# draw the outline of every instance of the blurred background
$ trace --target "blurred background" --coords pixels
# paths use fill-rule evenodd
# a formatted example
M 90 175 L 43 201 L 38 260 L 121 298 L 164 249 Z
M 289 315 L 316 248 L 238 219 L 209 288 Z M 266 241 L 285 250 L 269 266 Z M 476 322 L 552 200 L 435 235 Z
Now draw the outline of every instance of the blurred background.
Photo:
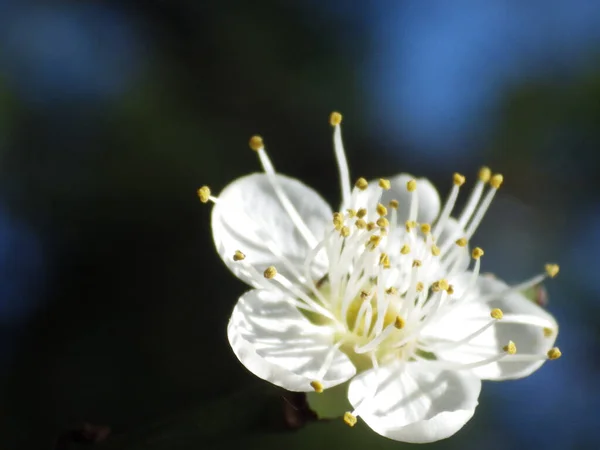
M 294 432 L 242 429 L 248 402 L 238 402 L 227 432 L 209 442 L 196 429 L 206 411 L 217 411 L 231 395 L 256 382 L 231 353 L 224 332 L 229 315 L 245 286 L 230 274 L 214 251 L 209 223 L 210 206 L 199 204 L 195 190 L 207 183 L 218 193 L 230 180 L 260 168 L 246 141 L 255 132 L 264 136 L 277 169 L 314 187 L 334 206 L 340 201 L 328 116 L 333 109 L 344 113 L 344 137 L 353 177 L 380 177 L 403 171 L 431 178 L 445 197 L 455 170 L 473 178 L 482 163 L 505 175 L 505 184 L 474 240 L 487 251 L 483 268 L 513 283 L 537 274 L 547 261 L 561 264 L 561 275 L 547 284 L 549 305 L 561 325 L 558 341 L 564 356 L 524 380 L 485 384 L 475 418 L 453 438 L 430 446 L 441 449 L 600 449 L 600 284 L 600 176 L 600 2 L 593 0 L 531 2 L 429 1 L 243 1 L 148 0 L 144 2 L 0 0 L 0 437 L 2 448 L 53 449 L 58 436 L 85 423 L 110 426 L 114 433 L 128 433 L 182 411 L 202 411 L 186 428 L 155 442 L 132 439 L 126 448 L 334 448 L 405 448 L 360 426 L 351 430 L 339 422 L 310 424 Z

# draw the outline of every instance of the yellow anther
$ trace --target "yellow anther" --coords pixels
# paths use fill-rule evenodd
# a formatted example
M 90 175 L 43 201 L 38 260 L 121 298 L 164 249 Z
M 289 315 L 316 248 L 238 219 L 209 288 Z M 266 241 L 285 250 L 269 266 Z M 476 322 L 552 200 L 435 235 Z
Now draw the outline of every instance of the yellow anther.
M 439 286 L 441 290 L 446 290 L 449 288 L 449 284 L 447 280 L 446 279 L 442 279 L 440 280 L 439 281 Z
M 364 208 L 362 208 L 358 210 L 356 214 L 358 218 L 364 218 L 367 214 L 367 210 Z
M 480 257 L 484 255 L 484 251 L 479 247 L 475 247 L 472 251 L 472 258 L 476 260 L 480 258 Z
M 458 173 L 454 173 L 453 176 L 453 183 L 458 186 L 462 186 L 465 182 L 465 180 L 466 180 L 464 176 Z
M 260 149 L 264 148 L 264 143 L 262 137 L 258 135 L 255 135 L 250 138 L 249 143 L 250 148 L 255 151 L 259 151 Z
M 273 278 L 277 275 L 277 271 L 275 267 L 273 266 L 269 266 L 264 272 L 264 277 L 268 279 L 272 279 Z
M 347 209 L 347 213 L 349 218 L 354 218 L 357 214 L 357 212 L 353 209 Z
M 357 418 L 349 412 L 345 412 L 343 419 L 346 424 L 351 427 L 355 426 L 355 425 L 357 422 Z
M 210 198 L 211 192 L 210 188 L 207 186 L 203 186 L 197 190 L 197 194 L 199 198 L 202 203 L 206 203 L 208 202 Z
M 388 227 L 389 225 L 389 221 L 384 217 L 380 217 L 376 222 L 379 227 L 384 228 Z
M 452 285 L 449 285 L 447 289 L 446 290 L 448 294 L 449 295 L 453 295 L 454 293 L 454 289 Z
M 557 347 L 552 347 L 547 353 L 548 359 L 553 360 L 555 360 L 561 357 L 562 354 L 559 348 Z
M 404 328 L 405 324 L 406 324 L 404 319 L 400 316 L 397 316 L 395 319 L 394 324 L 395 328 L 400 329 Z
M 392 187 L 391 186 L 390 180 L 381 178 L 380 180 L 379 178 L 379 185 L 382 189 L 387 190 L 388 190 Z
M 490 185 L 495 189 L 499 189 L 503 182 L 503 175 L 499 174 L 496 174 L 492 176 L 490 180 Z
M 433 282 L 431 286 L 431 290 L 434 292 L 438 292 L 442 290 L 441 289 L 439 281 L 435 281 L 437 282 Z
M 380 230 L 380 234 L 383 238 L 383 236 L 387 236 L 388 235 L 388 231 L 387 228 L 381 228 Z
M 420 260 L 415 260 L 417 259 L 413 260 L 412 266 L 415 267 L 420 267 L 422 264 Z
M 398 294 L 398 290 L 394 287 L 393 286 L 385 290 L 386 294 L 391 295 L 396 295 Z
M 357 219 L 355 223 L 356 227 L 359 229 L 364 229 L 367 227 L 367 223 L 362 219 Z
M 388 255 L 385 253 L 381 253 L 379 263 L 381 265 L 386 269 L 388 269 L 391 267 L 390 263 L 390 259 Z
M 513 341 L 509 341 L 508 344 L 503 347 L 503 350 L 510 355 L 513 355 L 517 353 L 517 348 L 514 342 Z
M 467 244 L 467 239 L 463 237 L 455 241 L 456 244 L 460 247 L 465 247 Z
M 310 385 L 314 390 L 317 393 L 322 393 L 324 389 L 324 388 L 321 382 L 315 380 L 310 383 Z
M 369 298 L 371 294 L 369 291 L 361 290 L 360 295 L 363 300 Z
M 478 173 L 479 180 L 485 183 L 486 183 L 490 180 L 491 176 L 491 171 L 488 167 L 484 166 L 479 171 L 479 175 Z
M 341 124 L 343 116 L 338 112 L 333 111 L 330 115 L 329 121 L 331 126 L 336 126 Z
M 343 226 L 340 231 L 341 236 L 346 237 L 348 237 L 350 234 L 350 228 L 347 226 Z
M 422 292 L 424 289 L 424 284 L 421 282 L 417 282 L 416 287 L 416 291 L 418 292 Z
M 376 210 L 378 215 L 383 216 L 387 215 L 388 212 L 386 207 L 380 203 L 378 204 L 377 205 Z
M 556 264 L 546 264 L 545 266 L 545 270 L 549 277 L 554 278 L 559 272 L 559 266 Z
M 368 222 L 367 225 L 367 229 L 368 231 L 372 231 L 378 228 L 375 222 Z
M 404 244 L 401 249 L 400 252 L 401 254 L 405 255 L 409 253 L 410 253 L 410 249 L 409 245 L 405 244 Z
M 389 205 L 388 203 L 389 208 L 396 209 L 398 209 L 399 205 L 399 204 L 398 200 L 392 199 L 391 201 L 390 199 Z
M 344 223 L 344 215 L 339 212 L 335 212 L 333 215 L 333 223 L 335 227 L 336 230 L 340 230 L 342 227 Z
M 495 308 L 491 310 L 490 315 L 493 319 L 500 320 L 503 318 L 503 311 L 499 308 Z
M 233 260 L 237 262 L 238 261 L 244 260 L 246 258 L 245 254 L 240 251 L 241 250 L 236 250 L 233 257 Z
M 362 190 L 366 190 L 368 186 L 368 183 L 366 179 L 361 177 L 356 181 L 355 185 L 358 189 Z
M 365 246 L 371 250 L 374 250 L 379 244 L 381 240 L 381 237 L 377 235 L 373 235 L 368 239 L 370 240 L 365 243 Z
M 408 181 L 406 187 L 407 185 L 407 190 L 410 192 L 412 192 L 416 190 L 417 186 L 416 180 L 412 179 Z
M 416 222 L 414 221 L 407 220 L 405 223 L 406 231 L 409 232 L 414 228 L 416 227 Z
M 433 256 L 439 256 L 441 252 L 440 248 L 436 245 L 434 243 L 431 248 L 431 252 Z
M 554 333 L 554 331 L 553 329 L 548 327 L 544 327 L 543 330 L 544 337 L 552 337 Z
M 431 231 L 431 225 L 427 223 L 423 223 L 420 228 L 421 228 L 421 232 L 424 234 L 429 234 Z

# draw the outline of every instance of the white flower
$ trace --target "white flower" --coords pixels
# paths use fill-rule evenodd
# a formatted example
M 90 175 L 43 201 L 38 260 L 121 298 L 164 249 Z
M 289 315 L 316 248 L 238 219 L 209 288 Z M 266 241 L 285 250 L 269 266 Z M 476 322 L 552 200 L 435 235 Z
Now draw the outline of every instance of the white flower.
M 359 416 L 376 432 L 391 439 L 409 442 L 431 442 L 451 436 L 471 418 L 478 403 L 482 380 L 504 380 L 528 376 L 547 360 L 559 358 L 560 351 L 553 347 L 559 327 L 551 315 L 523 296 L 522 291 L 559 272 L 556 265 L 546 265 L 546 272 L 512 288 L 494 277 L 480 275 L 482 249 L 468 249 L 468 243 L 482 219 L 503 179 L 483 167 L 462 213 L 452 217 L 454 205 L 465 178 L 455 173 L 450 194 L 442 209 L 437 190 L 425 179 L 417 179 L 405 174 L 369 183 L 361 177 L 352 189 L 341 137 L 341 115 L 333 113 L 330 120 L 334 130 L 334 146 L 340 172 L 343 199 L 339 212 L 334 213 L 317 193 L 299 181 L 276 173 L 259 136 L 252 137 L 250 145 L 260 158 L 265 174 L 249 174 L 230 183 L 217 198 L 205 186 L 198 191 L 202 202 L 213 201 L 212 231 L 218 253 L 234 274 L 254 287 L 238 300 L 226 330 L 232 349 L 241 362 L 257 376 L 290 391 L 319 392 L 348 381 L 348 399 L 354 410 L 345 414 L 344 421 L 353 426 Z

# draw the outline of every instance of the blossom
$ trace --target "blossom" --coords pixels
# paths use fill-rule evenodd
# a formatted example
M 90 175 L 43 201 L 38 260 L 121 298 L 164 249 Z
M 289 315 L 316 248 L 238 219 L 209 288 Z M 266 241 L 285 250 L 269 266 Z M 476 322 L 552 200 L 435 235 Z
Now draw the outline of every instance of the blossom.
M 334 131 L 334 146 L 341 179 L 342 204 L 336 213 L 314 190 L 297 180 L 276 172 L 259 135 L 249 140 L 265 171 L 234 179 L 216 198 L 206 185 L 197 191 L 202 202 L 213 201 L 212 230 L 217 251 L 231 272 L 253 287 L 236 303 L 227 328 L 229 343 L 240 362 L 258 377 L 291 391 L 327 393 L 328 389 L 347 382 L 347 397 L 353 409 L 339 414 L 352 427 L 360 418 L 378 434 L 404 442 L 430 442 L 449 437 L 460 429 L 474 414 L 483 380 L 504 380 L 528 376 L 547 360 L 560 357 L 560 349 L 553 347 L 559 328 L 551 314 L 527 299 L 521 292 L 558 273 L 558 265 L 547 264 L 545 272 L 513 287 L 480 271 L 484 250 L 468 245 L 504 178 L 483 167 L 461 214 L 453 215 L 455 203 L 466 178 L 456 173 L 447 199 L 444 205 L 430 181 L 405 174 L 370 182 L 360 177 L 352 187 L 341 135 L 341 114 L 333 113 L 329 119 Z

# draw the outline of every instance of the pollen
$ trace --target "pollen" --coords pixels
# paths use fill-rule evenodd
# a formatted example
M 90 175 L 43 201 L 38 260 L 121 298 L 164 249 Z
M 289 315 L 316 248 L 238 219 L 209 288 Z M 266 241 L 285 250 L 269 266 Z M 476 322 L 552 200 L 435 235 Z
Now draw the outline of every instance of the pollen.
M 310 384 L 310 385 L 314 390 L 317 393 L 322 393 L 324 389 L 324 388 L 321 382 L 317 381 L 312 381 Z
M 491 176 L 491 170 L 487 167 L 485 166 L 480 168 L 478 176 L 479 180 L 485 183 L 486 183 L 490 180 Z
M 381 178 L 380 180 L 379 178 L 379 185 L 382 189 L 387 190 L 388 190 L 392 187 L 391 186 L 390 180 Z
M 344 218 L 342 214 L 338 212 L 335 212 L 333 215 L 333 223 L 335 227 L 336 230 L 340 230 L 342 227 L 344 223 Z
M 358 189 L 363 190 L 363 191 L 367 189 L 368 185 L 368 183 L 366 179 L 362 177 L 356 181 L 355 185 Z
M 401 249 L 400 252 L 401 254 L 405 255 L 409 253 L 410 253 L 410 249 L 409 245 L 405 244 L 404 244 Z
M 245 259 L 246 257 L 244 253 L 243 254 L 240 250 L 236 250 L 238 251 L 235 251 L 233 258 L 234 261 L 241 261 Z
M 353 209 L 347 209 L 347 213 L 349 218 L 354 218 L 356 216 L 357 212 Z
M 413 192 L 416 190 L 417 186 L 416 180 L 412 179 L 408 181 L 406 187 L 407 185 L 407 189 L 409 192 Z
M 462 186 L 465 182 L 466 180 L 464 176 L 458 173 L 454 173 L 453 176 L 453 183 L 457 186 Z
M 562 354 L 559 348 L 557 347 L 552 347 L 547 353 L 548 358 L 551 360 L 555 360 L 561 357 Z
M 388 227 L 389 225 L 389 221 L 384 217 L 380 217 L 376 222 L 379 227 L 384 228 Z
M 477 260 L 482 256 L 484 255 L 484 251 L 479 247 L 475 247 L 472 252 L 472 258 L 476 260 Z
M 396 209 L 398 209 L 399 205 L 399 204 L 398 200 L 392 199 L 391 201 L 390 199 L 389 205 L 388 203 L 389 208 Z
M 500 320 L 503 318 L 503 312 L 502 310 L 498 308 L 494 308 L 490 313 L 490 315 L 493 319 Z
M 553 336 L 554 332 L 554 331 L 552 328 L 546 327 L 544 328 L 543 329 L 543 335 L 548 338 Z
M 490 185 L 495 189 L 499 189 L 503 182 L 503 175 L 499 174 L 496 174 L 492 176 L 490 180 Z
M 197 190 L 197 194 L 199 198 L 202 203 L 206 203 L 208 202 L 210 198 L 211 192 L 210 188 L 207 186 L 203 186 Z
M 433 256 L 439 256 L 441 252 L 440 248 L 436 245 L 432 245 L 431 252 Z
M 415 267 L 420 267 L 422 264 L 423 263 L 419 260 L 415 260 L 417 259 L 413 260 L 412 266 Z
M 277 275 L 277 271 L 275 267 L 273 266 L 269 266 L 264 272 L 264 277 L 268 279 L 272 279 Z
M 388 212 L 386 207 L 380 203 L 378 204 L 377 205 L 376 210 L 378 215 L 383 216 L 387 215 L 387 211 Z
M 381 253 L 379 262 L 385 269 L 389 269 L 391 266 L 390 264 L 390 260 L 389 256 L 385 253 Z
M 404 319 L 400 316 L 397 316 L 395 319 L 394 324 L 395 328 L 400 329 L 404 328 L 404 327 L 406 323 Z
M 357 217 L 362 219 L 363 218 L 367 215 L 367 210 L 364 208 L 362 208 L 358 210 L 356 214 Z
M 393 286 L 385 290 L 386 294 L 391 295 L 396 295 L 398 294 L 398 290 L 394 287 Z
M 342 114 L 339 114 L 341 113 L 333 111 L 330 115 L 329 121 L 331 126 L 336 126 L 341 124 L 342 120 Z
M 559 266 L 556 264 L 546 264 L 545 266 L 545 270 L 549 277 L 554 278 L 559 272 Z
M 348 237 L 350 234 L 350 228 L 347 226 L 343 226 L 340 231 L 341 236 L 346 237 Z
M 503 347 L 503 350 L 507 353 L 511 355 L 513 355 L 517 353 L 517 348 L 514 342 L 513 341 L 509 341 L 508 344 Z
M 424 284 L 421 282 L 417 282 L 416 287 L 416 291 L 418 292 L 422 292 L 424 289 Z
M 346 424 L 351 427 L 355 426 L 357 422 L 357 420 L 356 416 L 355 416 L 349 412 L 345 412 L 343 419 Z
M 456 244 L 460 247 L 466 247 L 467 243 L 467 239 L 463 237 L 455 241 Z
M 264 148 L 264 143 L 262 137 L 258 135 L 255 135 L 250 138 L 249 143 L 250 148 L 255 151 L 259 151 L 260 149 Z

